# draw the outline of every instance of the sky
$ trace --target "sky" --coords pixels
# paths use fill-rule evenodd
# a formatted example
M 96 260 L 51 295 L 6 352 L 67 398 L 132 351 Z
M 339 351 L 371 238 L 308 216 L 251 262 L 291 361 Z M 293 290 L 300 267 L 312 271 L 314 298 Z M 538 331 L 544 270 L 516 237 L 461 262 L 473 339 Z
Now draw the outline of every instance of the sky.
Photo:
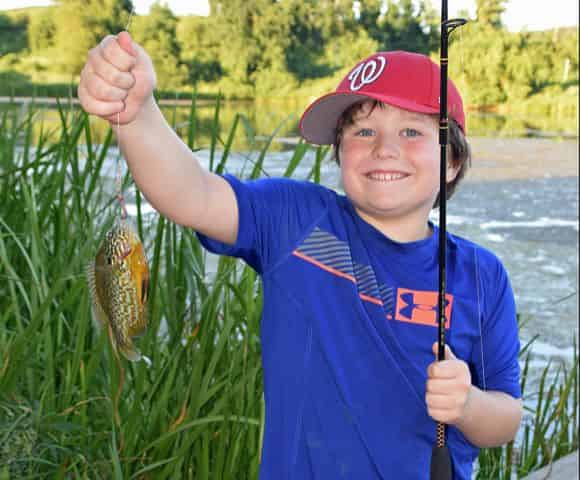
M 551 0 L 547 1 L 531 0 L 508 0 L 502 20 L 509 30 L 518 31 L 524 28 L 528 30 L 537 30 L 563 26 L 578 26 L 579 9 L 577 0 Z M 209 14 L 209 8 L 207 0 L 162 0 L 177 15 L 192 14 L 205 15 Z M 52 0 L 0 0 L 0 10 L 23 7 L 47 5 L 51 4 Z M 475 0 L 449 0 L 449 15 L 454 16 L 459 10 L 467 9 L 473 17 L 475 10 Z M 132 0 L 138 14 L 146 14 L 154 0 Z M 432 0 L 434 5 L 438 4 L 438 0 Z

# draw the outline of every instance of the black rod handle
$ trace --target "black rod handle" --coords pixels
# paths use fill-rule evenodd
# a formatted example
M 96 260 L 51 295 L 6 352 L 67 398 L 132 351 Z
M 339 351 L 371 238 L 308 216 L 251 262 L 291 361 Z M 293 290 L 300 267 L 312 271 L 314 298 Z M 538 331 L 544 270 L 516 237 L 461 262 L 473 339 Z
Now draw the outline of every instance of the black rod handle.
M 452 480 L 452 470 L 450 456 L 447 446 L 440 446 L 434 445 L 432 452 L 430 476 L 431 480 Z

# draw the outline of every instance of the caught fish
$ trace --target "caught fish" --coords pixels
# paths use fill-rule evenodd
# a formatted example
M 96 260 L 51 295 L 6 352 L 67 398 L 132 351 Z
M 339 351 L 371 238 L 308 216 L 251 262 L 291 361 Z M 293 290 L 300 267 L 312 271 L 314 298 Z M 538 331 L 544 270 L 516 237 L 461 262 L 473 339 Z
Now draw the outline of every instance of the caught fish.
M 127 219 L 119 219 L 111 229 L 107 232 L 94 261 L 89 263 L 87 270 L 88 281 L 91 295 L 94 319 L 99 326 L 111 332 L 113 347 L 129 360 L 137 361 L 143 358 L 133 343 L 133 338 L 142 335 L 147 328 L 146 306 L 148 295 L 149 271 L 143 246 L 134 228 Z

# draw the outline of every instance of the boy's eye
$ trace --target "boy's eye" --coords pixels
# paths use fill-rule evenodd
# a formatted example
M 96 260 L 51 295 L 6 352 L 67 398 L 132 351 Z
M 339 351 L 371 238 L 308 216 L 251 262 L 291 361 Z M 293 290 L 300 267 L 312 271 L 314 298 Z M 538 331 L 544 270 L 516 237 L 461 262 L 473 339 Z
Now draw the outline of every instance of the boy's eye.
M 418 130 L 411 128 L 406 128 L 402 130 L 402 135 L 406 137 L 416 137 L 421 135 L 421 134 Z
M 357 136 L 361 136 L 366 137 L 374 135 L 374 133 L 372 129 L 366 128 L 362 128 L 356 132 L 355 135 Z

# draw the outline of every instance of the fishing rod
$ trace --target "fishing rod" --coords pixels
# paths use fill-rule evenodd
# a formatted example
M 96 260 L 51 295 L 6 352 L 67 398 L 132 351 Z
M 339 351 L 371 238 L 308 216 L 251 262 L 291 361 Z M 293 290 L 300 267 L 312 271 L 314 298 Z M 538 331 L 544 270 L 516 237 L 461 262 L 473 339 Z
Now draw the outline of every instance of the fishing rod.
M 460 18 L 448 19 L 448 0 L 442 0 L 441 5 L 440 73 L 440 117 L 439 128 L 440 162 L 439 218 L 438 265 L 439 265 L 438 278 L 439 287 L 438 296 L 438 345 L 437 358 L 439 362 L 445 359 L 445 330 L 446 318 L 445 314 L 446 300 L 446 209 L 447 192 L 446 183 L 447 169 L 447 150 L 449 142 L 449 129 L 447 100 L 448 68 L 448 44 L 449 36 L 456 28 L 465 24 L 467 20 Z M 447 447 L 445 438 L 446 428 L 444 422 L 437 422 L 437 434 L 436 443 L 433 448 L 431 462 L 431 480 L 453 480 L 450 452 Z

